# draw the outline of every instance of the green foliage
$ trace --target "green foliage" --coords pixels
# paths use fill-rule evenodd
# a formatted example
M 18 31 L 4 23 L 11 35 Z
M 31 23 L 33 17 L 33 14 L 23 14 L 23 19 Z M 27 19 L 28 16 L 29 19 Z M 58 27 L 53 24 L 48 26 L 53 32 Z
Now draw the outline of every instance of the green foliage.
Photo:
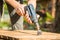
M 6 8 L 4 11 L 4 14 L 8 14 L 8 10 Z
M 25 25 L 24 29 L 27 30 L 34 30 L 35 28 L 35 26 L 26 22 L 26 20 L 24 20 L 24 25 Z
M 11 25 L 7 22 L 0 22 L 0 28 L 5 27 L 9 27 Z
M 41 19 L 43 18 L 39 19 L 39 23 L 41 23 L 41 25 L 43 21 L 46 21 L 49 19 L 52 21 L 53 21 L 53 19 L 49 12 L 46 12 L 47 16 L 44 20 Z M 5 22 L 0 22 L 0 28 L 3 27 L 9 27 L 11 25 L 9 23 Z M 34 30 L 35 28 L 35 26 L 33 25 L 28 24 L 25 20 L 24 23 L 25 24 L 29 27 L 25 28 L 27 29 L 31 30 L 29 29 Z M 3 13 L 7 14 L 8 12 L 6 3 L 4 3 L 4 5 L 5 11 L 4 9 L 5 12 Z M 28 3 L 26 2 L 25 0 L 24 4 Z M 42 30 L 44 31 L 43 27 Z M 42 1 L 43 1 L 44 0 L 42 0 Z
M 36 1 L 43 2 L 48 2 L 52 0 L 38 0 Z
M 7 10 L 7 6 L 5 2 L 4 5 L 4 9 Z
M 50 13 L 48 12 L 46 12 L 47 17 L 46 20 L 47 21 L 49 21 L 50 19 L 51 23 L 54 19 Z

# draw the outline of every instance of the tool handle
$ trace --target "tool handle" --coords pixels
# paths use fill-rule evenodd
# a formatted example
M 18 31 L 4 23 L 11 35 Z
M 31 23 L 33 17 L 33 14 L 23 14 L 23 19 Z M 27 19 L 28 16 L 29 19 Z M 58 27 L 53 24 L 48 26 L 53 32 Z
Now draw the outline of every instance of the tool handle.
M 28 4 L 30 5 L 26 6 L 27 9 L 25 10 L 27 10 L 29 15 L 31 18 L 31 19 L 34 23 L 38 21 L 37 18 L 37 17 L 36 13 L 32 4 Z

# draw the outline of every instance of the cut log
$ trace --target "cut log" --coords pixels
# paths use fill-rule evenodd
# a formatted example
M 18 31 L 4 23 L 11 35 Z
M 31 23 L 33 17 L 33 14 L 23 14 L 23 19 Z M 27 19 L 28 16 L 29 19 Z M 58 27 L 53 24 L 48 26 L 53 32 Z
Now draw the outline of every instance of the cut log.
M 42 34 L 41 35 L 37 35 L 37 31 L 31 30 L 21 30 L 15 31 L 17 30 L 13 31 L 0 30 L 0 36 L 2 36 L 14 38 L 18 40 L 60 40 L 60 34 L 47 32 L 42 32 Z

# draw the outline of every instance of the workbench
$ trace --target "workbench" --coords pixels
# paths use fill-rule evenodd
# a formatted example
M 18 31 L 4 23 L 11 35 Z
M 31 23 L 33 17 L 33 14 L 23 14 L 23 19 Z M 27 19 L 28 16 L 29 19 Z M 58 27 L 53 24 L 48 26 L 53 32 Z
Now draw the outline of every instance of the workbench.
M 42 34 L 41 35 L 37 35 L 37 31 L 33 30 L 18 30 L 10 31 L 4 30 L 0 30 L 0 39 L 7 40 L 60 40 L 60 34 L 48 32 L 42 32 Z

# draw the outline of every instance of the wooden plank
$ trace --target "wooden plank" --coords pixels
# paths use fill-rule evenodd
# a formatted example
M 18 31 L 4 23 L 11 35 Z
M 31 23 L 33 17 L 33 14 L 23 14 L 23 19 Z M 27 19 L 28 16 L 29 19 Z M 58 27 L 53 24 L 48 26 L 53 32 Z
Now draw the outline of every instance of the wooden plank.
M 42 35 L 37 35 L 39 36 L 36 35 L 37 31 L 31 30 L 22 30 L 16 31 L 18 30 L 12 31 L 10 31 L 0 30 L 0 35 L 1 35 L 9 37 L 16 38 L 20 40 L 60 40 L 60 34 L 47 32 L 42 32 Z

